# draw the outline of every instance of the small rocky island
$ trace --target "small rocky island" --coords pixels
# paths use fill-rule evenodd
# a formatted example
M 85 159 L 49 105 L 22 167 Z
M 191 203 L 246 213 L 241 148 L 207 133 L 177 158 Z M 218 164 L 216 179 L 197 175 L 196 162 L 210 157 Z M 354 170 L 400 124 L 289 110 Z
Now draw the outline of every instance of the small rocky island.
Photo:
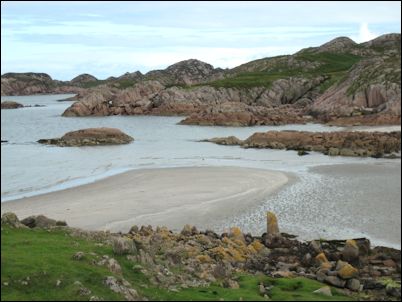
M 3 101 L 5 102 L 1 102 L 1 109 L 16 109 L 24 107 L 23 105 L 17 102 L 11 101 Z
M 215 138 L 203 140 L 203 142 L 210 142 L 222 145 L 239 145 L 244 148 L 260 148 L 281 149 L 301 151 L 314 151 L 333 156 L 351 156 L 374 157 L 383 157 L 386 155 L 391 155 L 400 151 L 401 145 L 401 131 L 396 131 L 388 133 L 378 132 L 318 132 L 296 131 L 286 130 L 288 131 L 270 131 L 263 133 L 255 133 L 245 140 L 241 140 L 233 136 L 220 138 Z
M 115 128 L 107 128 L 103 127 L 101 128 L 90 128 L 69 132 L 62 136 L 61 138 L 43 139 L 38 140 L 38 143 L 44 144 L 55 145 L 62 147 L 92 146 L 101 145 L 127 144 L 133 141 L 135 139 L 130 136 L 124 133 L 120 130 Z

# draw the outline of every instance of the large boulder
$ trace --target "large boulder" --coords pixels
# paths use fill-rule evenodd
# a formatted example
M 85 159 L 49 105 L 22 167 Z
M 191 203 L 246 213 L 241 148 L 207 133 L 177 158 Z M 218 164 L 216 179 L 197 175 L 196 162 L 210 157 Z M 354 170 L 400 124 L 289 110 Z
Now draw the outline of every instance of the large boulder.
M 7 212 L 3 214 L 1 218 L 1 225 L 5 225 L 14 228 L 28 228 L 23 224 L 21 223 L 15 213 L 9 212 Z
M 52 219 L 49 218 L 43 215 L 40 215 L 36 216 L 30 216 L 22 220 L 21 219 L 21 223 L 30 228 L 36 228 L 34 227 L 41 228 L 48 228 L 58 226 L 67 226 L 67 223 L 64 221 L 59 221 Z
M 60 146 L 64 147 L 65 146 L 69 147 L 74 146 L 87 146 L 106 145 L 123 144 L 127 144 L 135 140 L 130 136 L 115 128 L 89 128 L 76 131 L 69 132 L 60 138 L 50 139 L 41 139 L 37 142 L 44 144 L 47 144 Z

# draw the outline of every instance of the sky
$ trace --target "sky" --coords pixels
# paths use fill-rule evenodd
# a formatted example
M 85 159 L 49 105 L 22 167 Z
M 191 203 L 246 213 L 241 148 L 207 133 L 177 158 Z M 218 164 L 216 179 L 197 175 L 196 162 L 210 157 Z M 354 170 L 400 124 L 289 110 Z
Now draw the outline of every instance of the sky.
M 299 2 L 271 1 L 243 2 L 239 1 L 227 2 L 192 1 L 186 2 L 157 2 L 81 1 L 77 2 L 59 1 L 1 1 L 1 73 L 12 72 L 44 72 L 59 80 L 69 80 L 81 73 L 89 73 L 101 79 L 139 70 L 143 73 L 156 69 L 163 69 L 176 62 L 192 58 L 201 60 L 220 68 L 231 68 L 255 59 L 294 53 L 305 47 L 318 46 L 336 37 L 347 36 L 357 42 L 364 42 L 386 33 L 401 32 L 401 1 L 359 2 Z

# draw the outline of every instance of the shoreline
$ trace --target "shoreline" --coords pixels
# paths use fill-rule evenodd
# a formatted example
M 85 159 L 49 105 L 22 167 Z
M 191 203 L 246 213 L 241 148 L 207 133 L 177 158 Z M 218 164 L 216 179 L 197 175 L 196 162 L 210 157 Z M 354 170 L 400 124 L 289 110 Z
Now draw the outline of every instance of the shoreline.
M 67 221 L 70 226 L 93 230 L 128 231 L 132 225 L 163 225 L 175 230 L 180 230 L 186 224 L 191 224 L 201 228 L 205 228 L 219 220 L 236 215 L 251 206 L 260 204 L 269 196 L 289 182 L 289 176 L 285 173 L 260 169 L 229 167 L 187 167 L 183 168 L 170 168 L 133 170 L 105 178 L 92 183 L 31 197 L 24 198 L 2 203 L 1 213 L 12 211 L 20 217 L 24 217 L 41 214 L 58 219 Z

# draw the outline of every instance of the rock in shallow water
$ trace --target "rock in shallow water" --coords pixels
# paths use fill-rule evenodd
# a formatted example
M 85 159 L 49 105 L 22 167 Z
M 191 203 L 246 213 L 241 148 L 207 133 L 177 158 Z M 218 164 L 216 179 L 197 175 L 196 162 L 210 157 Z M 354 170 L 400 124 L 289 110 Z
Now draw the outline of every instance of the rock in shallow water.
M 21 104 L 13 101 L 5 101 L 1 103 L 1 109 L 15 109 L 25 107 Z
M 130 136 L 124 133 L 120 130 L 115 128 L 88 128 L 85 129 L 69 132 L 60 138 L 46 139 L 42 139 L 38 140 L 38 143 L 45 144 L 55 145 L 63 147 L 66 146 L 68 147 L 81 146 L 112 145 L 117 144 L 127 144 L 135 140 Z

